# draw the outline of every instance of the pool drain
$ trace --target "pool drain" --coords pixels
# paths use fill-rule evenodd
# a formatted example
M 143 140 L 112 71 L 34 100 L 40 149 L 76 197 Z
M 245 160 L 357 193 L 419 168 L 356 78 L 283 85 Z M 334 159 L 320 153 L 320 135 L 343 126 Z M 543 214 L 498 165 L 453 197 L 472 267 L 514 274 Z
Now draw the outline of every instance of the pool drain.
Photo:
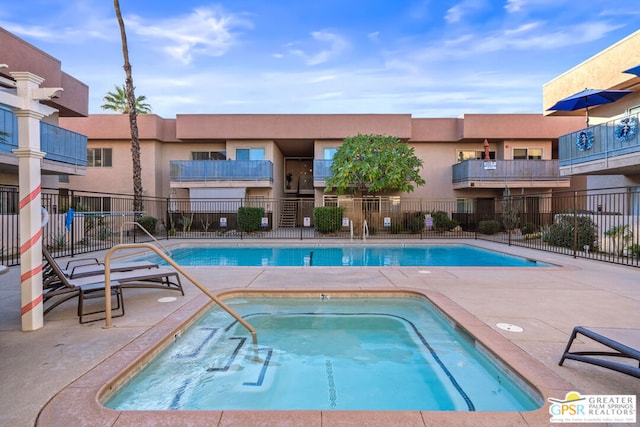
M 512 332 L 523 332 L 524 330 L 522 327 L 508 323 L 497 323 L 496 326 L 501 329 L 504 330 Z

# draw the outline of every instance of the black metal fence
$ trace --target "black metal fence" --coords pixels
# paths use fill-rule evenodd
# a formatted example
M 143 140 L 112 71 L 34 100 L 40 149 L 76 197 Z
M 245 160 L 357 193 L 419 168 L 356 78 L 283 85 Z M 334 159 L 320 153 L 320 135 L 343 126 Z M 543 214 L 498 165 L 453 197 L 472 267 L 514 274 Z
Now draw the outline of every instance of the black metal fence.
M 143 212 L 133 212 L 133 197 L 112 194 L 59 190 L 43 190 L 42 203 L 49 213 L 50 219 L 43 231 L 43 244 L 56 256 L 69 256 L 107 249 L 120 242 L 138 242 L 151 240 L 134 222 L 153 232 L 153 238 L 167 240 L 182 239 L 225 240 L 268 239 L 346 239 L 357 241 L 392 239 L 449 239 L 474 238 L 639 267 L 640 253 L 640 193 L 638 188 L 628 187 L 593 191 L 531 194 L 496 198 L 445 200 L 404 199 L 397 197 L 371 197 L 359 199 L 344 197 L 326 197 L 322 207 L 315 206 L 314 199 L 206 199 L 143 198 Z M 0 263 L 7 265 L 19 264 L 18 192 L 16 188 L 4 187 L 0 189 Z
M 578 257 L 638 267 L 640 263 L 640 187 L 627 187 L 623 188 L 610 188 L 586 191 L 571 191 L 502 198 L 495 201 L 497 210 L 493 220 L 500 223 L 500 232 L 493 234 L 483 234 L 487 224 L 479 223 L 477 237 L 483 239 Z

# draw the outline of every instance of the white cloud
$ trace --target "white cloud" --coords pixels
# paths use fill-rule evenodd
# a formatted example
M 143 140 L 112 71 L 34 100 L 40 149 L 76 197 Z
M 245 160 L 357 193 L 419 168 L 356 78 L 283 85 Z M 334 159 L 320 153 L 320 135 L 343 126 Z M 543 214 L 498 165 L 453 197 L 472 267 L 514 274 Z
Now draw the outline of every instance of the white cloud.
M 301 49 L 291 49 L 289 53 L 302 58 L 306 65 L 313 66 L 319 65 L 327 62 L 337 57 L 349 48 L 349 43 L 345 38 L 335 33 L 324 30 L 311 33 L 312 38 L 324 47 L 324 48 L 314 53 L 309 53 Z
M 6 30 L 23 38 L 29 39 L 33 39 L 45 42 L 59 42 L 79 44 L 89 39 L 94 39 L 109 40 L 118 38 L 118 34 L 117 28 L 110 20 L 88 19 L 81 24 L 76 26 L 35 25 L 18 24 L 10 22 L 6 22 L 0 21 L 0 26 Z
M 526 2 L 526 0 L 507 0 L 507 1 L 504 7 L 506 11 L 510 13 L 514 13 L 518 12 L 522 9 Z
M 461 20 L 463 13 L 463 8 L 461 4 L 457 4 L 447 10 L 447 12 L 445 16 L 445 20 L 450 24 L 454 24 L 459 22 Z
M 198 8 L 188 15 L 171 18 L 164 20 L 145 21 L 141 18 L 136 16 L 128 18 L 125 23 L 135 33 L 150 39 L 164 40 L 163 50 L 170 56 L 185 64 L 192 62 L 195 56 L 201 55 L 206 56 L 222 56 L 236 43 L 238 35 L 234 31 L 244 28 L 251 28 L 252 24 L 240 16 L 226 13 L 222 9 Z

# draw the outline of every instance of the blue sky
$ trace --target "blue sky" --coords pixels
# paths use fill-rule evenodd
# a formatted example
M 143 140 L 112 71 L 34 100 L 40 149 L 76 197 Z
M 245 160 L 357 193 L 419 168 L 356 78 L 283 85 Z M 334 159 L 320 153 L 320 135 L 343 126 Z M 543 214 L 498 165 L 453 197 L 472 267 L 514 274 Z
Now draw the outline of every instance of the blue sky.
M 126 27 L 137 95 L 145 95 L 154 113 L 167 118 L 186 113 L 407 113 L 417 117 L 454 117 L 474 113 L 542 113 L 542 85 L 640 28 L 640 1 L 615 2 L 610 0 L 309 0 L 164 1 L 119 0 Z M 63 70 L 90 86 L 89 112 L 100 113 L 105 93 L 124 81 L 121 42 L 112 0 L 25 0 L 5 2 L 0 10 L 0 26 L 62 61 Z

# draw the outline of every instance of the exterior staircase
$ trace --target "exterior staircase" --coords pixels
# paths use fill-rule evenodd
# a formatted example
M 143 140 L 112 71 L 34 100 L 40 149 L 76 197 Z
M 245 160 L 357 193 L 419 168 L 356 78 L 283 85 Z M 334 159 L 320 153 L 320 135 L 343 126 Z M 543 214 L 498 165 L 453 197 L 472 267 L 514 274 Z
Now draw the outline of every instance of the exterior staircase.
M 298 204 L 296 200 L 284 200 L 283 203 L 280 215 L 279 227 L 284 228 L 296 228 L 296 221 Z

